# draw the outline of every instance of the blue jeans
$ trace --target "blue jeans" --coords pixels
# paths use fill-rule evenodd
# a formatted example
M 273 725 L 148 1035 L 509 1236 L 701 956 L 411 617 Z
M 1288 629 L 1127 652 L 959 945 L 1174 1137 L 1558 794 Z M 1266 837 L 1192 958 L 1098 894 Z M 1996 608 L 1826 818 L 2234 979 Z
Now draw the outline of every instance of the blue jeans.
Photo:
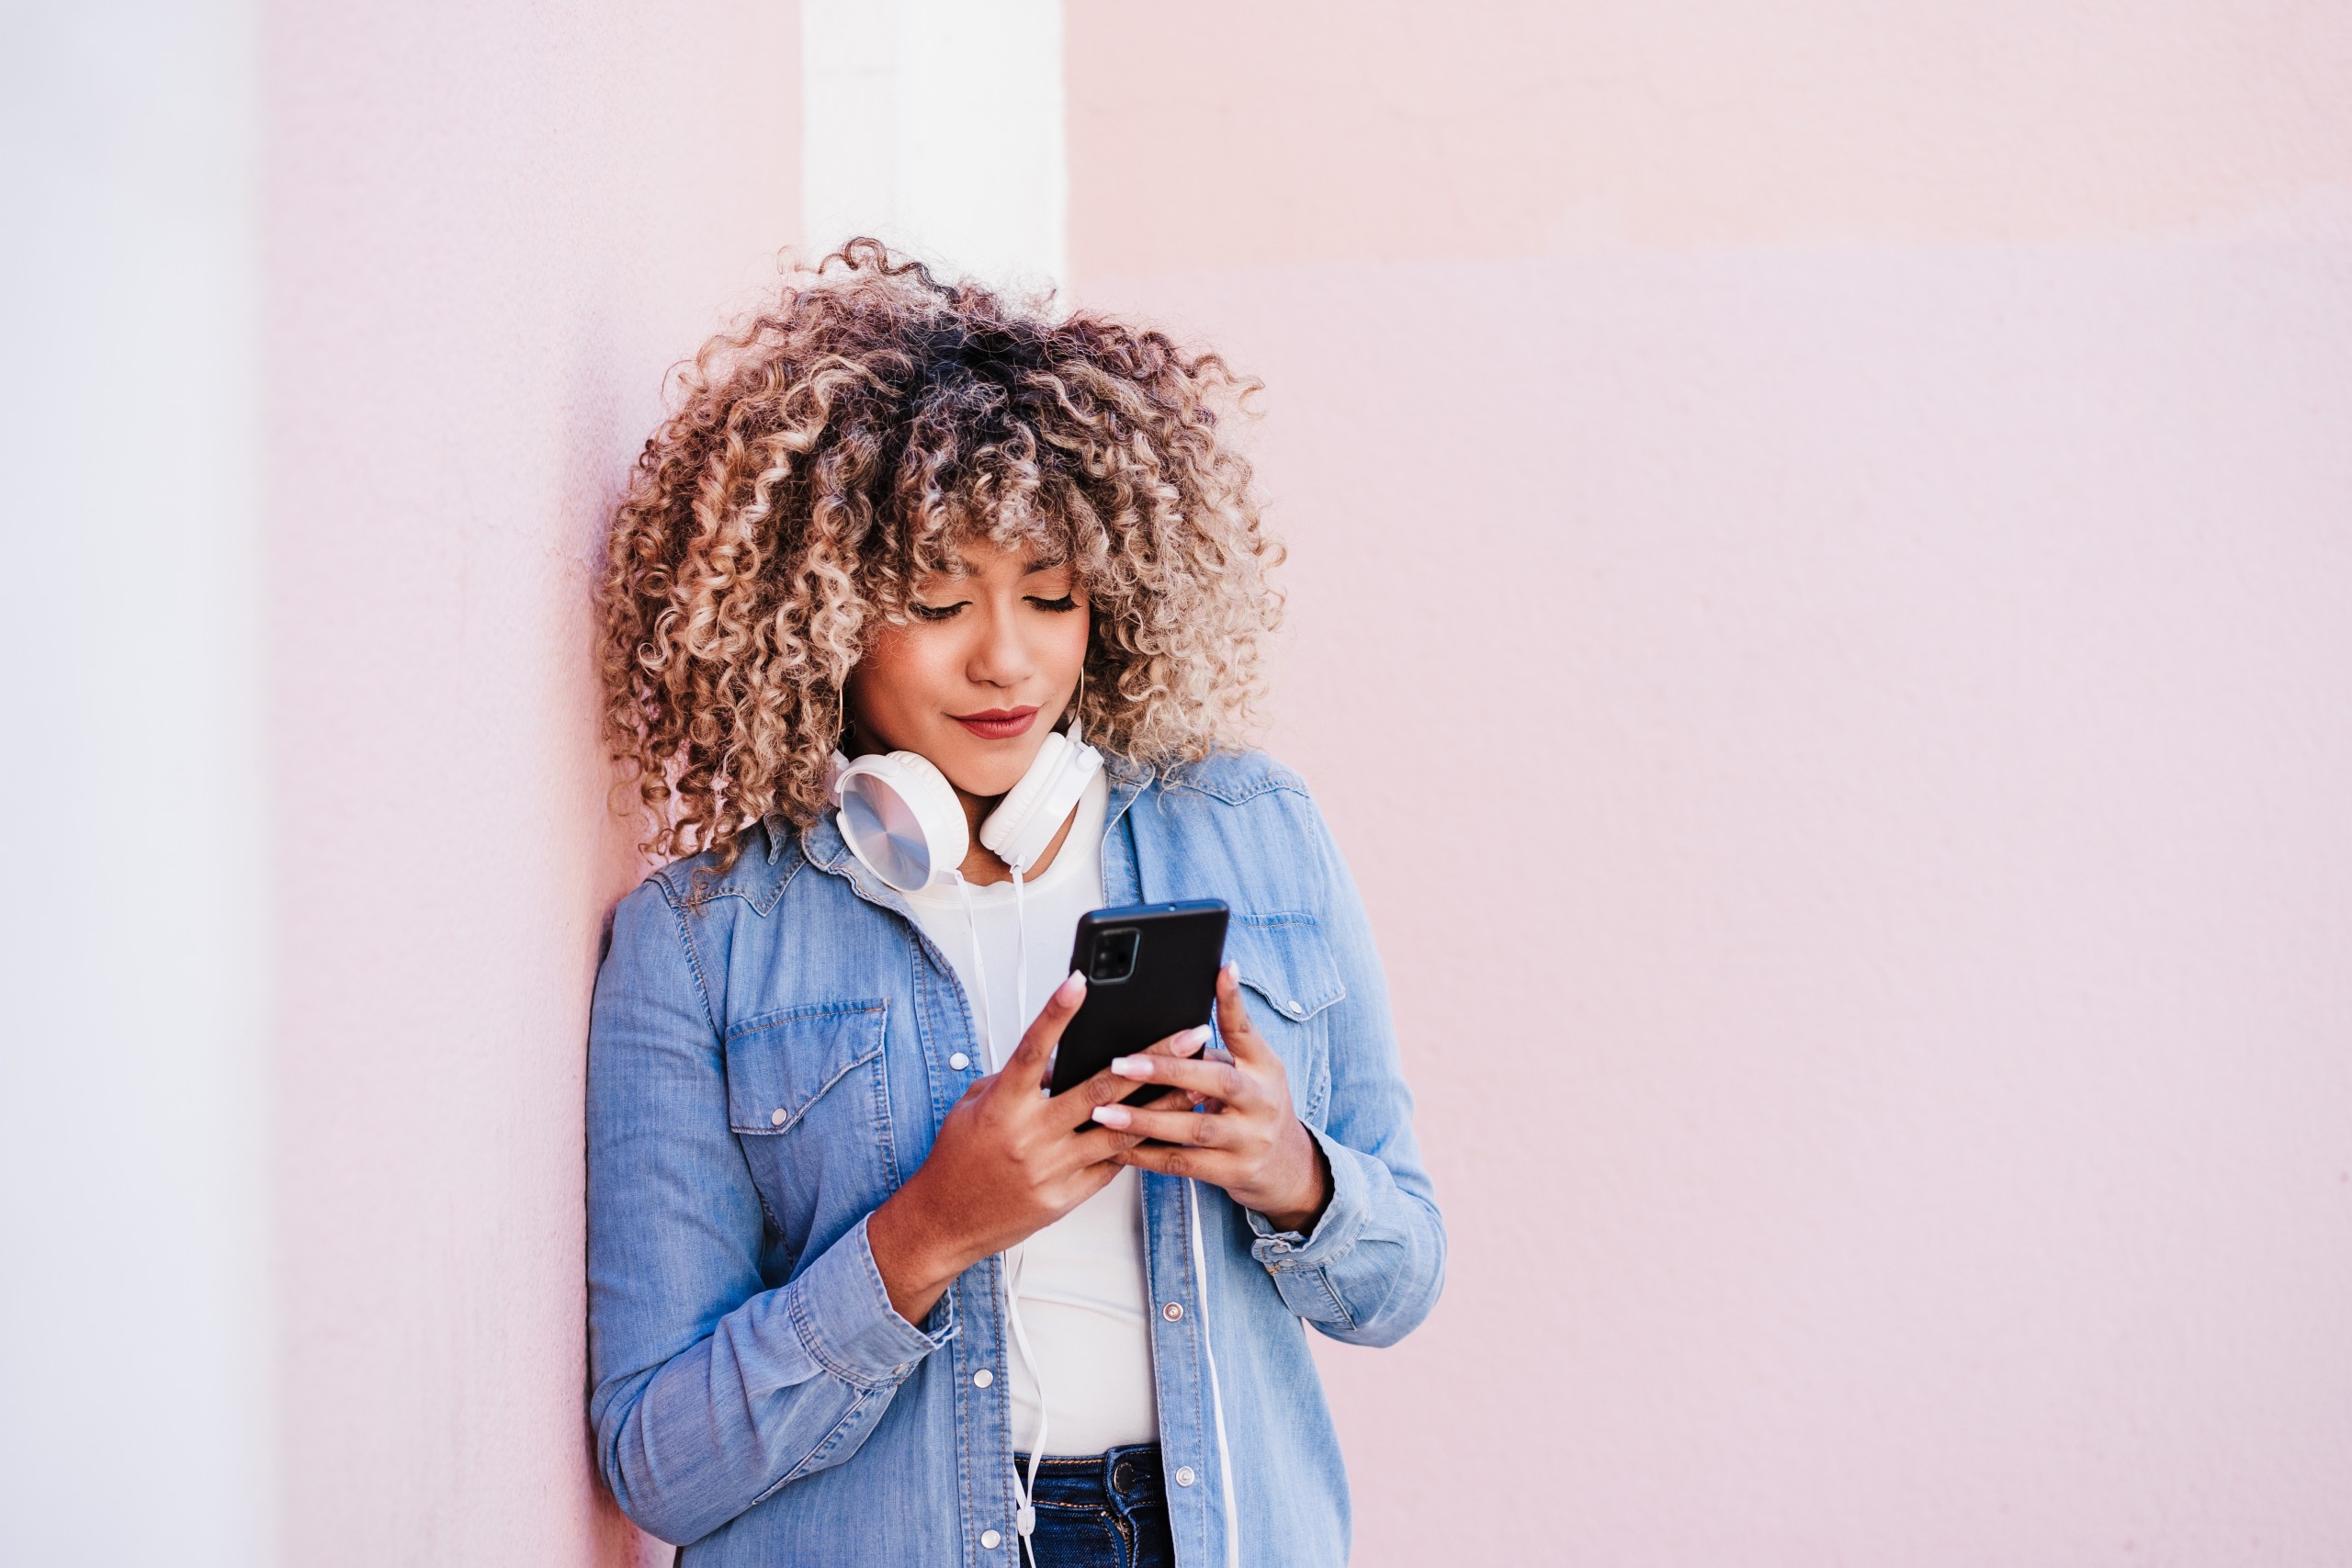
M 1098 1456 L 1046 1456 L 1039 1461 L 1035 1481 L 1036 1527 L 1031 1542 L 1038 1568 L 1174 1568 L 1175 1558 L 1163 1487 L 1159 1448 L 1152 1444 L 1114 1448 Z M 1021 1474 L 1027 1475 L 1028 1457 L 1015 1455 Z

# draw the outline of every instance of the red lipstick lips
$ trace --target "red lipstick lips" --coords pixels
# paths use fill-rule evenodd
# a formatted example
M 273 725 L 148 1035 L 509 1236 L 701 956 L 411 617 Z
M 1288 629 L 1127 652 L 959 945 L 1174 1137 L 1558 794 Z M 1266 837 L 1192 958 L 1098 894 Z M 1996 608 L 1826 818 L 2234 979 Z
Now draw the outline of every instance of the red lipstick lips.
M 1038 711 L 1035 705 L 1017 708 L 987 710 L 966 715 L 950 716 L 975 736 L 988 739 L 1001 739 L 1015 738 L 1024 733 L 1031 726 Z

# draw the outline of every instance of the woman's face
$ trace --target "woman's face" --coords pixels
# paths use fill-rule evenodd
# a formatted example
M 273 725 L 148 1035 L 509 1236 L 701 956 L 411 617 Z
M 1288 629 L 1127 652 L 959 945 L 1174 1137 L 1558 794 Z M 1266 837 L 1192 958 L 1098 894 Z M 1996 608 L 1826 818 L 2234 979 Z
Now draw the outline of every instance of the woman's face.
M 989 799 L 1006 794 L 1023 776 L 1076 693 L 1090 633 L 1086 599 L 1069 566 L 1041 566 L 1023 547 L 1005 550 L 983 541 L 962 549 L 963 572 L 928 575 L 912 585 L 910 623 L 884 626 L 852 674 L 846 696 L 861 740 L 882 749 L 912 750 L 928 759 L 967 796 Z

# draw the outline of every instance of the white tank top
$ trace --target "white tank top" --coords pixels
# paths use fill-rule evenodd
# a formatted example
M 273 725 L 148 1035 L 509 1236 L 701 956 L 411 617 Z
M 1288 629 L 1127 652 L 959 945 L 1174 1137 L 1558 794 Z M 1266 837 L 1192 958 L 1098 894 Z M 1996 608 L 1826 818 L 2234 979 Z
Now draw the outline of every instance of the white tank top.
M 1007 1254 L 1006 1265 L 1037 1371 L 1014 1351 L 1006 1370 L 1015 1449 L 1034 1452 L 1043 1393 L 1049 1453 L 1080 1455 L 1159 1440 L 1138 1173 L 1130 1167 L 1090 1200 Z M 1108 806 L 1108 782 L 1098 773 L 1079 803 L 1070 831 L 1046 872 L 1024 886 L 1028 1016 L 1020 1014 L 1015 982 L 1021 942 L 1013 886 L 1009 883 L 970 889 L 986 976 L 977 976 L 972 930 L 959 890 L 951 885 L 907 897 L 917 921 L 953 964 L 977 1015 L 987 997 L 986 1043 L 990 1071 L 1000 1066 L 1054 987 L 1066 977 L 1077 920 L 1103 903 L 1102 842 Z

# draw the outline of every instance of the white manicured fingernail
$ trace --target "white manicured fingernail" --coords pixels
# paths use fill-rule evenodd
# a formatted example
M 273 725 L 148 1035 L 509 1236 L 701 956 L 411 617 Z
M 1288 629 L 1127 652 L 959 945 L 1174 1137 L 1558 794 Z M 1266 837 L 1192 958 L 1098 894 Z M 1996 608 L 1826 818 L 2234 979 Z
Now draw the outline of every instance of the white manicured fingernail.
M 1073 970 L 1056 990 L 1057 1000 L 1067 1002 L 1076 1000 L 1083 995 L 1086 987 L 1086 982 L 1082 973 Z
M 1131 1078 L 1149 1078 L 1152 1075 L 1152 1067 L 1148 1058 L 1141 1055 L 1128 1055 L 1112 1059 L 1109 1069 L 1116 1075 Z
M 1213 1032 L 1208 1025 L 1203 1025 L 1191 1031 L 1178 1041 L 1175 1048 L 1181 1054 L 1189 1055 L 1204 1047 L 1210 1040 Z
M 1097 1107 L 1092 1112 L 1093 1119 L 1103 1125 L 1116 1129 L 1126 1129 L 1132 1122 L 1132 1113 L 1124 1106 L 1113 1104 Z

